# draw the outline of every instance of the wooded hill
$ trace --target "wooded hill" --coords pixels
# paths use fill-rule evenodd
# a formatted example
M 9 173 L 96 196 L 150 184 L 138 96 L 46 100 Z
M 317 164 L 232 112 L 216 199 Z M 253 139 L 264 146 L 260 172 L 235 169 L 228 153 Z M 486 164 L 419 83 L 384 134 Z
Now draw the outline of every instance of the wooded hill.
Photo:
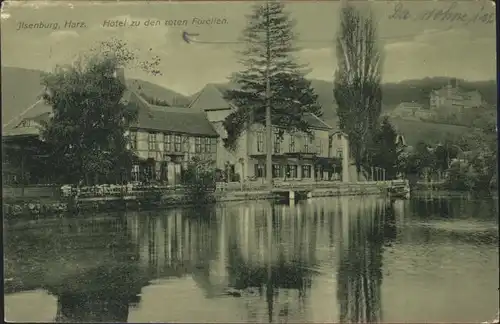
M 1 85 L 2 91 L 2 118 L 4 123 L 20 113 L 36 102 L 37 98 L 42 90 L 40 82 L 41 71 L 14 67 L 2 67 L 2 81 Z M 408 80 L 397 83 L 387 83 L 382 85 L 383 95 L 383 111 L 390 111 L 402 102 L 417 102 L 428 106 L 430 92 L 435 89 L 439 89 L 447 84 L 449 79 L 444 77 L 435 77 L 416 80 Z M 164 103 L 175 106 L 187 106 L 190 99 L 196 96 L 186 96 L 147 81 L 130 79 L 126 81 L 129 86 L 155 104 L 160 104 Z M 311 83 L 323 108 L 323 119 L 328 123 L 335 125 L 337 118 L 336 111 L 337 107 L 333 95 L 333 82 L 321 80 L 312 79 Z M 496 81 L 471 81 L 458 80 L 459 85 L 466 90 L 478 90 L 483 96 L 486 102 L 496 108 L 497 103 L 497 90 Z M 231 85 L 227 83 L 226 87 Z

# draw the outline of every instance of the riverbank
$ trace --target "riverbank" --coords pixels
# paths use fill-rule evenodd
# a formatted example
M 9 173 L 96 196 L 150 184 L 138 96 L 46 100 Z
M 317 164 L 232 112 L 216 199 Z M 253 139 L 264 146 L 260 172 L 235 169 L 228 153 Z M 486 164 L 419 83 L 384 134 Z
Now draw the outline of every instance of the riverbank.
M 420 181 L 416 183 L 412 186 L 413 191 L 414 190 L 425 191 L 429 190 L 445 191 L 448 189 L 447 184 L 445 181 L 438 181 L 432 182 Z
M 498 199 L 498 191 L 461 191 L 439 190 L 415 189 L 411 193 L 412 197 L 437 198 L 442 197 L 440 198 L 445 198 L 462 197 L 466 196 L 470 199 L 476 199 L 487 198 Z
M 154 192 L 150 195 L 128 199 L 121 197 L 105 197 L 81 199 L 77 201 L 67 198 L 54 198 L 4 199 L 3 208 L 3 213 L 6 218 L 29 216 L 37 218 L 46 215 L 78 214 L 88 212 L 98 212 L 128 210 L 143 210 L 200 204 L 233 201 L 276 200 L 290 200 L 290 192 L 293 192 L 293 201 L 307 198 L 367 195 L 387 195 L 390 188 L 406 185 L 404 181 L 381 181 L 379 182 L 339 183 L 331 184 L 317 183 L 306 185 L 281 186 L 272 190 L 218 190 L 203 197 L 194 198 L 185 193 L 166 193 Z
M 386 195 L 388 190 L 392 185 L 388 182 L 366 182 L 364 183 L 348 183 L 350 184 L 341 183 L 335 186 L 324 188 L 297 188 L 283 189 L 272 191 L 272 192 L 263 190 L 257 191 L 224 191 L 215 193 L 215 201 L 219 202 L 251 200 L 276 199 L 290 199 L 289 193 L 291 190 L 296 201 L 305 198 L 328 197 L 367 195 Z

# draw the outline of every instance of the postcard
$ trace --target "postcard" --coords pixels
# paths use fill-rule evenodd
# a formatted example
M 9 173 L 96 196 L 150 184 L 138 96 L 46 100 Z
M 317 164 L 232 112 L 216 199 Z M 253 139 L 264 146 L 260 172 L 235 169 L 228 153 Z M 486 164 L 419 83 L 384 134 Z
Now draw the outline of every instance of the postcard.
M 497 102 L 495 4 L 491 1 L 196 1 L 6 1 L 1 8 L 2 173 L 4 228 L 4 287 L 6 321 L 14 322 L 152 322 L 275 323 L 491 322 L 498 310 Z

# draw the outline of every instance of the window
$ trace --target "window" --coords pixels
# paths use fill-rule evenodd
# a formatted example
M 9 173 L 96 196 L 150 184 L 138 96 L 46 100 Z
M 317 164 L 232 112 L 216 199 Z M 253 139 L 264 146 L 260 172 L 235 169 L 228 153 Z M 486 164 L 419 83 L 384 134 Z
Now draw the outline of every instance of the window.
M 195 140 L 195 153 L 201 153 L 202 151 L 201 139 L 200 137 L 196 137 Z
M 137 148 L 137 132 L 133 131 L 132 130 L 129 134 L 128 138 L 129 142 L 129 146 L 131 150 L 136 150 Z
M 316 149 L 316 153 L 320 155 L 322 154 L 322 142 L 321 140 L 317 140 Z
M 295 153 L 295 137 L 294 135 L 290 135 L 289 150 L 290 153 Z
M 34 121 L 27 119 L 23 121 L 17 126 L 20 127 L 30 127 L 35 126 L 35 125 Z
M 277 135 L 275 132 L 274 137 L 274 153 L 281 153 L 281 140 L 278 133 Z
M 164 134 L 164 151 L 169 152 L 173 151 L 172 150 L 172 135 L 170 134 Z
M 182 140 L 180 135 L 175 135 L 174 140 L 174 148 L 175 152 L 181 152 L 181 146 Z
M 145 166 L 144 171 L 144 175 L 145 179 L 149 180 L 153 180 L 154 178 L 154 166 L 150 164 L 149 164 Z
M 140 174 L 140 170 L 139 165 L 133 165 L 132 168 L 132 180 L 135 181 L 139 181 Z
M 255 177 L 260 178 L 261 178 L 265 177 L 265 173 L 266 174 L 264 165 L 260 164 L 256 164 L 255 167 Z
M 337 148 L 337 156 L 338 158 L 342 158 L 343 156 L 343 151 L 340 147 L 338 150 Z
M 257 132 L 257 152 L 263 152 L 264 150 L 264 136 L 263 132 Z
M 306 165 L 302 166 L 302 177 L 305 178 L 310 178 L 311 176 L 311 166 L 309 165 Z
M 212 145 L 211 151 L 212 153 L 216 153 L 217 151 L 217 138 L 212 138 L 210 139 L 211 143 L 211 147 Z
M 289 178 L 297 178 L 298 176 L 298 170 L 297 165 L 287 165 L 287 171 L 286 176 Z
M 337 139 L 340 140 L 342 139 L 342 135 L 340 134 L 341 133 L 337 134 Z
M 190 147 L 190 137 L 186 136 L 182 136 L 181 139 L 181 151 L 184 153 L 189 153 Z
M 309 153 L 310 147 L 311 142 L 312 144 L 312 138 L 311 136 L 307 136 L 305 137 L 304 146 L 304 151 L 305 153 Z
M 277 164 L 273 164 L 272 169 L 273 174 L 273 178 L 283 177 L 282 176 L 282 169 L 281 165 Z
M 323 168 L 320 166 L 316 166 L 315 169 L 315 174 L 316 174 L 315 178 L 319 180 L 322 180 L 323 178 Z
M 211 139 L 209 138 L 204 138 L 205 146 L 205 151 L 206 153 L 210 153 L 211 151 Z
M 149 133 L 148 136 L 148 147 L 149 151 L 155 151 L 158 149 L 157 142 L 157 134 L 155 133 Z

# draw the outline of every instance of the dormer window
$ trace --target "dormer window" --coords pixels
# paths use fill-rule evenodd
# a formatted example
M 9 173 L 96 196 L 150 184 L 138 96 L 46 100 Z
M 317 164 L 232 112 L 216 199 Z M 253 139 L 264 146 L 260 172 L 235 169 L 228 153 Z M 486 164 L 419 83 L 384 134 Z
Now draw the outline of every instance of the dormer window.
M 404 137 L 402 135 L 398 135 L 396 139 L 396 144 L 403 145 L 405 145 Z
M 30 127 L 34 126 L 34 122 L 31 120 L 25 119 L 27 120 L 23 120 L 17 127 L 21 128 L 24 127 Z

